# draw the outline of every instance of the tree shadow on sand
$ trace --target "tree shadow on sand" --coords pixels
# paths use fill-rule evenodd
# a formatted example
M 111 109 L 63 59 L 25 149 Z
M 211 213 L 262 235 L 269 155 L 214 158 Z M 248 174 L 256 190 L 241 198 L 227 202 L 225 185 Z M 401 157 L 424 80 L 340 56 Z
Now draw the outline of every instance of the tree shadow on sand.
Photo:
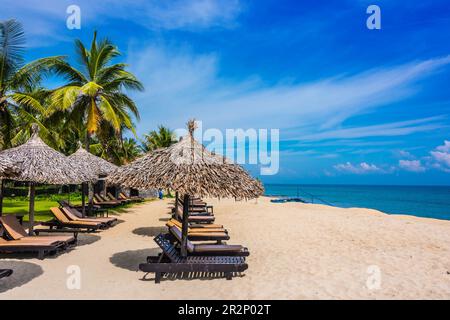
M 0 261 L 0 269 L 13 269 L 13 274 L 6 278 L 0 279 L 0 293 L 3 293 L 14 288 L 19 287 L 27 283 L 43 274 L 43 269 L 38 265 L 33 263 L 22 261 Z
M 132 233 L 140 236 L 153 237 L 154 237 L 162 233 L 168 232 L 166 227 L 141 227 L 133 230 Z
M 110 262 L 117 267 L 131 271 L 138 271 L 139 264 L 147 262 L 147 256 L 155 256 L 161 251 L 155 247 L 154 249 L 150 249 L 130 250 L 122 252 L 118 252 L 114 254 L 110 257 Z

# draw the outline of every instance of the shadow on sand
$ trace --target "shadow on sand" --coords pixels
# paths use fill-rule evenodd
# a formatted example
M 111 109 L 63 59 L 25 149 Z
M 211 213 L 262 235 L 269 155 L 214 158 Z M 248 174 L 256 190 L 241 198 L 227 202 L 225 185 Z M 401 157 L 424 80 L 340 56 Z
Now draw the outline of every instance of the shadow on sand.
M 96 242 L 101 239 L 101 237 L 97 235 L 91 234 L 79 234 L 78 236 L 77 247 L 87 245 L 89 245 Z
M 160 234 L 161 233 L 165 233 L 167 232 L 167 228 L 165 227 L 141 227 L 133 230 L 132 233 L 140 236 L 153 237 L 154 237 Z
M 117 267 L 131 271 L 139 271 L 138 267 L 140 263 L 145 263 L 147 259 L 147 256 L 155 256 L 161 251 L 155 248 L 153 249 L 149 249 L 131 250 L 117 253 L 113 254 L 110 258 L 110 262 Z
M 3 293 L 14 288 L 19 287 L 27 283 L 43 274 L 43 269 L 38 265 L 33 263 L 21 261 L 0 261 L 0 269 L 12 269 L 13 273 L 10 277 L 4 278 L 0 280 L 0 293 Z

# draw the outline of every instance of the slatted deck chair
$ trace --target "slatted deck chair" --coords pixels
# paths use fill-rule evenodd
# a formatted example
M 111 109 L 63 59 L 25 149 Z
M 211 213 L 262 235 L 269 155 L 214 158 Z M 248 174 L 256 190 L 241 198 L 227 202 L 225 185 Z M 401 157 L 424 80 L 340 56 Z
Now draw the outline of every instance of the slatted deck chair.
M 38 253 L 38 259 L 44 259 L 45 256 L 49 254 L 55 254 L 59 251 L 66 250 L 68 247 L 67 243 L 59 241 L 48 240 L 44 239 L 6 240 L 0 237 L 0 252 L 5 253 Z
M 134 201 L 127 199 L 116 198 L 113 194 L 112 195 L 109 191 L 106 196 L 102 197 L 106 200 L 115 201 L 117 201 L 123 204 L 128 204 Z
M 210 224 L 214 222 L 215 221 L 215 217 L 210 215 L 204 215 L 206 216 L 201 215 L 195 216 L 189 214 L 188 221 L 189 223 L 202 224 Z M 178 206 L 174 211 L 174 218 L 180 221 L 182 221 L 183 214 L 182 209 L 182 207 Z
M 243 272 L 248 269 L 248 265 L 245 262 L 245 258 L 236 256 L 194 256 L 182 257 L 177 249 L 162 233 L 153 239 L 163 251 L 159 256 L 150 256 L 147 258 L 147 262 L 139 265 L 140 270 L 147 273 L 155 273 L 155 283 L 160 283 L 161 278 L 165 274 L 194 273 L 223 273 L 227 280 L 232 280 L 233 274 Z
M 56 228 L 56 230 L 62 230 L 62 231 L 66 228 L 75 228 L 80 229 L 84 232 L 92 232 L 96 231 L 100 229 L 105 229 L 109 227 L 103 222 L 95 222 L 73 221 L 69 220 L 64 213 L 60 209 L 56 207 L 49 208 L 56 219 L 46 222 L 42 222 L 41 224 L 52 228 Z
M 188 236 L 187 245 L 187 250 L 190 255 L 209 255 L 240 256 L 250 256 L 250 253 L 247 248 L 240 245 L 216 244 L 209 244 L 211 243 L 203 244 L 195 244 L 190 241 Z M 182 233 L 180 229 L 174 226 L 169 228 L 170 233 L 177 242 L 181 245 L 182 239 Z
M 59 200 L 58 202 L 61 208 L 64 207 L 69 207 L 78 211 L 78 212 L 81 212 L 83 210 L 83 206 L 81 205 L 76 205 L 72 204 L 65 200 Z M 92 214 L 96 216 L 100 215 L 102 216 L 106 214 L 107 217 L 108 215 L 108 210 L 106 209 L 102 209 L 101 206 L 93 204 L 92 209 Z M 85 205 L 85 210 L 87 213 L 89 205 L 87 205 Z M 81 213 L 80 213 L 80 217 L 82 217 Z
M 93 198 L 93 202 L 94 204 L 99 206 L 102 208 L 107 208 L 105 209 L 112 208 L 116 207 L 120 205 L 120 203 L 108 201 L 104 201 L 102 198 L 101 199 L 97 193 Z
M 188 239 L 192 240 L 193 241 L 217 241 L 215 242 L 221 243 L 221 241 L 228 240 L 230 239 L 229 235 L 225 232 L 223 230 L 219 230 L 213 229 L 208 232 L 208 231 L 201 230 L 195 229 L 189 229 L 188 227 Z M 169 220 L 165 225 L 169 228 L 173 227 L 180 231 L 180 233 L 182 228 L 170 221 Z
M 218 224 L 217 225 L 213 225 L 209 224 L 205 225 L 201 224 L 203 225 L 193 225 L 188 227 L 188 231 L 191 232 L 219 232 L 228 233 L 228 230 L 223 228 L 223 226 Z M 176 219 L 171 218 L 166 224 L 169 227 L 176 225 L 180 230 L 183 226 L 184 225 L 182 223 Z M 217 226 L 208 228 L 205 226 Z
M 136 202 L 141 202 L 145 200 L 144 198 L 137 196 L 127 196 L 122 192 L 119 193 L 119 198 L 121 199 L 125 199 L 126 201 L 126 199 Z
M 189 209 L 190 213 L 193 215 L 212 215 L 214 214 L 212 205 L 207 205 L 206 202 L 190 202 Z M 183 206 L 183 200 L 180 198 L 178 198 L 178 206 L 184 207 Z
M 9 269 L 0 269 L 0 279 L 8 277 L 13 274 L 13 270 Z
M 9 239 L 14 240 L 33 240 L 37 239 L 42 240 L 56 241 L 60 241 L 66 243 L 68 247 L 76 245 L 77 241 L 76 236 L 72 237 L 73 236 L 65 236 L 59 235 L 43 236 L 39 235 L 33 236 L 29 236 L 27 232 L 19 222 L 16 217 L 9 215 L 0 217 L 0 223 L 2 226 Z M 42 229 L 37 229 L 39 233 L 45 231 Z
M 95 196 L 100 202 L 103 201 L 103 203 L 108 203 L 115 204 L 117 206 L 122 205 L 122 202 L 117 200 L 109 199 L 108 197 L 104 196 L 101 194 L 96 194 Z
M 80 217 L 81 215 L 82 214 L 75 209 L 69 207 L 63 206 L 65 207 L 60 208 L 69 220 L 77 222 L 82 221 L 98 223 L 98 222 L 105 223 L 108 227 L 112 227 L 116 222 L 117 224 L 117 218 L 111 217 L 90 218 L 84 218 Z

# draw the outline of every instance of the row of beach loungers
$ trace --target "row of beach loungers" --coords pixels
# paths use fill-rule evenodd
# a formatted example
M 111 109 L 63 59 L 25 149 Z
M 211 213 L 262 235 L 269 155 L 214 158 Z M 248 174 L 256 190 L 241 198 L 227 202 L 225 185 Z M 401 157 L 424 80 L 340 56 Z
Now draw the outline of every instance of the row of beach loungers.
M 111 217 L 83 217 L 78 208 L 70 205 L 64 201 L 60 201 L 60 207 L 54 207 L 50 209 L 54 217 L 51 221 L 43 222 L 33 230 L 36 235 L 29 236 L 27 231 L 19 222 L 16 217 L 12 215 L 8 215 L 0 217 L 0 252 L 5 253 L 37 253 L 39 259 L 43 259 L 48 255 L 53 255 L 60 252 L 64 252 L 76 246 L 78 234 L 94 232 L 107 229 L 113 226 L 117 223 L 117 218 Z M 129 198 L 122 194 L 121 197 L 124 201 L 128 199 L 133 202 L 142 200 Z M 8 272 L 1 270 L 0 276 L 7 276 Z M 106 209 L 103 205 L 99 204 L 99 210 Z M 69 233 L 74 235 L 69 236 L 65 235 L 60 235 L 62 233 Z M 55 235 L 50 233 L 58 233 L 59 235 Z M 44 233 L 49 235 L 40 235 Z
M 195 198 L 190 201 L 189 208 L 187 247 L 187 256 L 182 256 L 181 252 L 183 203 L 181 199 L 176 200 L 178 202 L 173 209 L 173 213 L 172 218 L 165 224 L 168 228 L 168 232 L 164 234 L 160 234 L 153 239 L 162 250 L 159 255 L 147 257 L 147 262 L 139 265 L 139 269 L 147 273 L 155 273 L 155 283 L 159 283 L 163 276 L 171 274 L 194 273 L 205 274 L 222 274 L 230 281 L 233 275 L 244 271 L 249 267 L 246 263 L 246 257 L 250 254 L 247 248 L 240 245 L 229 245 L 223 242 L 230 239 L 228 231 L 223 225 L 215 224 L 215 218 L 213 212 L 213 207 L 209 205 L 199 198 Z

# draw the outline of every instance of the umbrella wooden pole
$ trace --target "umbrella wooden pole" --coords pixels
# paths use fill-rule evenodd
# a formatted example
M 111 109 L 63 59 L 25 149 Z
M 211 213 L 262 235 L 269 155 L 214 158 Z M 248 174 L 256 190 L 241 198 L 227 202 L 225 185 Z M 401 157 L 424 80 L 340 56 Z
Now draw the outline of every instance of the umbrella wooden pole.
M 175 194 L 175 213 L 178 212 L 178 203 L 179 195 L 177 191 Z
M 2 179 L 0 179 L 0 217 L 2 216 L 3 208 L 3 200 L 4 184 L 4 180 Z
M 30 223 L 29 230 L 29 235 L 32 236 L 33 236 L 34 217 L 35 199 L 35 185 L 32 181 L 30 184 L 30 190 L 29 209 L 29 225 Z
M 88 215 L 90 216 L 92 215 L 93 205 L 93 199 L 94 195 L 93 184 L 90 182 L 88 182 Z
M 81 193 L 82 197 L 82 217 L 85 217 L 86 210 L 85 209 L 85 203 L 86 205 L 85 196 L 85 183 L 82 183 Z
M 185 194 L 187 195 L 184 195 L 183 209 L 183 213 L 182 234 L 181 256 L 185 257 L 187 256 L 187 245 L 188 227 L 189 207 L 189 195 Z

